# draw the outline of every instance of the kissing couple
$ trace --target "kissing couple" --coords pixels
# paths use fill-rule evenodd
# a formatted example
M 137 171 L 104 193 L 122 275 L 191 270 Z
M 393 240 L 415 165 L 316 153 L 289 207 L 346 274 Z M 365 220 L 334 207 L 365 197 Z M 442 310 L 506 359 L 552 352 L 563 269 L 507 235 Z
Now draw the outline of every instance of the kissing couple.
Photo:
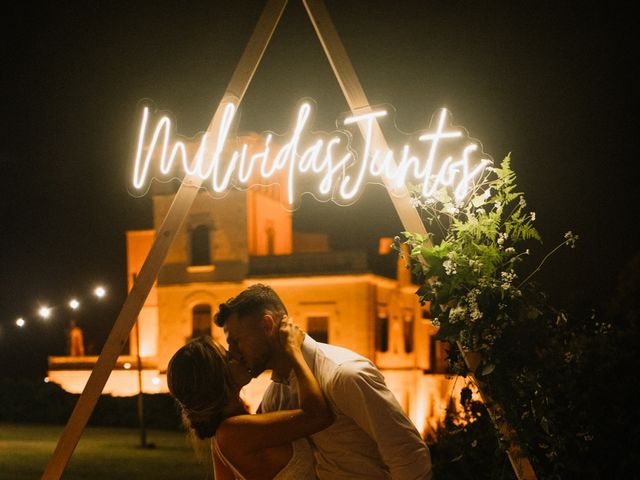
M 322 480 L 375 479 L 420 480 L 433 478 L 429 449 L 386 385 L 381 373 L 371 361 L 347 349 L 314 341 L 291 321 L 284 304 L 274 290 L 267 285 L 255 284 L 221 305 L 215 319 L 216 324 L 224 328 L 229 346 L 228 352 L 209 337 L 199 337 L 179 349 L 170 360 L 167 373 L 169 390 L 181 408 L 185 425 L 201 439 L 210 438 L 216 480 L 295 480 L 318 479 Z M 239 394 L 242 387 L 266 370 L 272 370 L 272 382 L 267 389 L 256 414 L 251 414 Z

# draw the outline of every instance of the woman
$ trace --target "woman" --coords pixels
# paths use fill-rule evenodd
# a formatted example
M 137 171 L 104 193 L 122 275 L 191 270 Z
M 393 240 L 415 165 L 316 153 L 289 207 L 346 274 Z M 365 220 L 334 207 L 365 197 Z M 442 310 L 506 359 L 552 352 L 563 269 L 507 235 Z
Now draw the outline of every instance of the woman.
M 169 390 L 180 406 L 185 423 L 200 439 L 211 438 L 211 443 L 216 480 L 249 479 L 253 480 L 274 479 L 278 480 L 315 478 L 311 449 L 305 437 L 324 429 L 332 423 L 333 417 L 320 387 L 302 356 L 301 347 L 305 334 L 296 326 L 284 317 L 279 328 L 280 347 L 290 361 L 297 380 L 300 402 L 300 409 L 273 412 L 250 415 L 246 406 L 239 396 L 239 390 L 251 380 L 251 376 L 239 362 L 227 359 L 227 352 L 209 337 L 200 337 L 181 348 L 170 360 L 167 373 Z

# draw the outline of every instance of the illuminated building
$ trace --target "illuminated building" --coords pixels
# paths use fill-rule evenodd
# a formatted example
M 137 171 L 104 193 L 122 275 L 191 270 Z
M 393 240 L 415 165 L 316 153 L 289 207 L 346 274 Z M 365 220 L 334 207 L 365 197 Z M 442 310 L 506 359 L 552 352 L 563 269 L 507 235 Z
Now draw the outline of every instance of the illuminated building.
M 443 345 L 433 339 L 435 329 L 427 318 L 425 308 L 419 304 L 409 272 L 390 248 L 390 239 L 380 239 L 380 249 L 375 258 L 363 251 L 330 251 L 327 234 L 298 232 L 292 229 L 292 214 L 281 207 L 279 185 L 230 192 L 225 198 L 215 199 L 204 190 L 199 193 L 167 256 L 130 337 L 129 354 L 120 356 L 103 392 L 122 396 L 135 395 L 139 391 L 137 362 L 140 355 L 143 390 L 148 393 L 166 392 L 166 367 L 173 353 L 190 339 L 207 333 L 226 346 L 223 331 L 211 321 L 219 305 L 253 283 L 264 283 L 273 287 L 282 298 L 292 318 L 315 339 L 349 348 L 373 360 L 383 373 L 390 388 L 421 431 L 442 419 L 453 392 L 452 380 L 445 376 L 445 353 Z M 127 231 L 128 282 L 130 287 L 142 265 L 173 199 L 173 193 L 161 194 L 162 184 L 153 195 L 154 230 Z M 71 392 L 81 392 L 97 357 L 69 357 L 49 358 L 49 379 Z M 245 388 L 245 398 L 255 409 L 269 380 L 268 371 Z M 383 275 L 376 266 L 384 263 L 393 275 Z

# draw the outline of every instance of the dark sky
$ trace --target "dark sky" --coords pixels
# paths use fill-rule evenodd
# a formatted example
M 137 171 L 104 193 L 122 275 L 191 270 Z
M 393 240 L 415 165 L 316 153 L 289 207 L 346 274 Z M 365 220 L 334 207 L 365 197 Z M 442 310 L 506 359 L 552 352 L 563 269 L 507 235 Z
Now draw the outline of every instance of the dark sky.
M 0 152 L 3 181 L 0 257 L 0 374 L 44 374 L 47 354 L 62 354 L 69 313 L 64 304 L 73 295 L 86 299 L 95 283 L 104 282 L 111 292 L 107 302 L 85 304 L 78 317 L 94 347 L 101 346 L 125 296 L 125 230 L 151 227 L 149 199 L 129 196 L 128 187 L 141 100 L 149 99 L 173 117 L 179 133 L 190 137 L 206 128 L 262 8 L 262 1 L 208 2 L 50 2 L 43 4 L 15 2 L 3 10 L 3 139 Z M 326 2 L 371 104 L 393 104 L 399 129 L 409 132 L 425 128 L 433 112 L 444 106 L 452 111 L 456 125 L 463 125 L 497 161 L 511 151 L 513 165 L 545 241 L 540 256 L 557 244 L 568 229 L 582 237 L 576 249 L 563 251 L 546 265 L 540 280 L 559 302 L 582 300 L 596 303 L 608 295 L 620 269 L 638 249 L 632 230 L 636 227 L 638 197 L 635 172 L 635 94 L 630 79 L 636 60 L 630 36 L 635 29 L 630 12 L 603 2 L 591 8 L 576 8 L 568 2 L 461 2 L 345 0 Z M 291 1 L 242 105 L 241 130 L 286 130 L 298 100 L 312 97 L 318 106 L 314 128 L 330 131 L 347 107 L 300 2 Z M 294 218 L 297 228 L 330 232 L 333 248 L 369 248 L 378 236 L 397 234 L 402 228 L 383 189 L 372 187 L 355 206 L 344 208 L 305 200 Z M 60 306 L 46 324 L 35 319 L 38 302 Z M 19 331 L 13 322 L 21 315 L 30 323 Z

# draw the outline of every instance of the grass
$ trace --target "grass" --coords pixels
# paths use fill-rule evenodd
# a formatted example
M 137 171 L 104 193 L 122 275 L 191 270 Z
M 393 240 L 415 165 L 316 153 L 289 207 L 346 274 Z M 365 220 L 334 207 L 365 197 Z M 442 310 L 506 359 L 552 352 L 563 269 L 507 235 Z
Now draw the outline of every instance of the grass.
M 154 443 L 156 448 L 140 449 L 140 430 L 125 428 L 87 427 L 62 477 L 65 480 L 93 480 L 144 479 L 163 480 L 167 479 L 202 480 L 213 478 L 210 456 L 207 447 L 203 447 L 202 455 L 203 461 L 199 462 L 196 453 L 183 432 L 152 430 L 147 432 L 147 443 Z M 63 426 L 0 424 L 0 480 L 32 480 L 40 478 L 62 432 Z

